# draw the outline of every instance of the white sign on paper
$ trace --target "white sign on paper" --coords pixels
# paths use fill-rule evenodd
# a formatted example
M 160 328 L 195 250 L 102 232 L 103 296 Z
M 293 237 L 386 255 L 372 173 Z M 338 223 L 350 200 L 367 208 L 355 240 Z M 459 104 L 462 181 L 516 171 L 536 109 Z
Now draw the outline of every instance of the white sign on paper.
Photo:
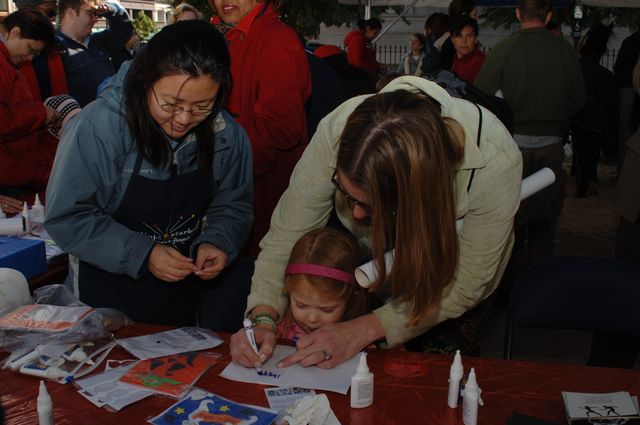
M 272 356 L 262 367 L 262 374 L 258 374 L 255 369 L 243 367 L 232 362 L 223 370 L 220 376 L 232 380 L 243 382 L 284 387 L 299 387 L 330 391 L 346 394 L 350 386 L 351 378 L 355 373 L 358 365 L 359 353 L 351 359 L 331 369 L 323 369 L 313 366 L 306 368 L 296 364 L 286 368 L 278 368 L 277 363 L 285 357 L 295 352 L 295 347 L 277 345 Z

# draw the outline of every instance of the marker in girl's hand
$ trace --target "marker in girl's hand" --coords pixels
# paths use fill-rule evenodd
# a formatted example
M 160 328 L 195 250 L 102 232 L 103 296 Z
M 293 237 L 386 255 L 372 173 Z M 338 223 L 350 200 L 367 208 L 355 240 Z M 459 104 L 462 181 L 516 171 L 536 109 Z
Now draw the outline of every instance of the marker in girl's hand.
M 243 324 L 245 331 L 245 333 L 250 344 L 255 353 L 259 356 L 259 352 L 255 338 L 253 328 L 253 324 L 251 320 L 247 318 L 243 319 Z M 255 366 L 257 372 L 261 372 L 262 370 L 259 364 Z

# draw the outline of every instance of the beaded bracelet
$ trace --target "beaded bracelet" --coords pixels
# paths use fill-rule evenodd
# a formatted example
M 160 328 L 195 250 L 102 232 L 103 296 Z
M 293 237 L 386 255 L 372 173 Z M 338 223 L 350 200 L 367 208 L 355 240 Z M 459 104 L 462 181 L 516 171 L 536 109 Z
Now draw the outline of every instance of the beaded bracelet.
M 275 332 L 277 328 L 276 320 L 270 315 L 265 313 L 260 313 L 255 316 L 252 320 L 252 321 L 254 325 L 264 324 L 268 324 L 273 328 L 271 329 Z

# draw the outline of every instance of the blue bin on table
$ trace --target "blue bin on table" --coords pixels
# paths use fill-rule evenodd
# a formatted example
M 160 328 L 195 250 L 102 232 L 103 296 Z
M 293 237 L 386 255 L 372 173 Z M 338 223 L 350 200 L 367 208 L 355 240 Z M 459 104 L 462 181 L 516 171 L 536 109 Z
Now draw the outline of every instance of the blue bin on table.
M 47 271 L 46 254 L 46 249 L 45 242 L 41 240 L 24 239 L 16 237 L 0 237 L 0 267 L 11 268 L 20 271 L 28 280 Z

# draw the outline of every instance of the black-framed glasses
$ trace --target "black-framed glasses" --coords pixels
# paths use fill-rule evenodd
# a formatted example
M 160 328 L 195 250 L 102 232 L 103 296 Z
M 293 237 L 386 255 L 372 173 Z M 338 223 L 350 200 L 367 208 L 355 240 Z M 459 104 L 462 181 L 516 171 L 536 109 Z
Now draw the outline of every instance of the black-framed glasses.
M 40 49 L 38 48 L 33 47 L 29 42 L 30 41 L 27 41 L 27 45 L 29 49 L 29 55 L 34 57 L 39 55 L 40 53 Z
M 186 109 L 176 104 L 168 103 L 160 103 L 159 98 L 152 87 L 151 90 L 160 109 L 164 111 L 173 115 L 177 115 L 183 112 L 189 112 L 192 116 L 196 117 L 201 118 L 205 117 L 209 115 L 214 111 L 214 107 L 206 108 L 202 108 Z M 216 100 L 214 99 L 212 103 Z
M 345 198 L 349 203 L 360 208 L 368 214 L 366 215 L 371 215 L 371 206 L 355 198 L 343 189 L 339 182 L 337 178 L 337 174 L 335 171 L 331 179 L 332 182 L 336 188 Z

